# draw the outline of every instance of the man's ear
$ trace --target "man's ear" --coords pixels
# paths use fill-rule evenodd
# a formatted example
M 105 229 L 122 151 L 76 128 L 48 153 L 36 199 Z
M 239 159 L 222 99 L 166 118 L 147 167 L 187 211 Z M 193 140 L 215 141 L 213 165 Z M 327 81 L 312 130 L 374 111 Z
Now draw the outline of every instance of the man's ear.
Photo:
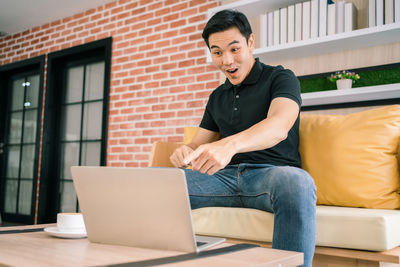
M 255 37 L 253 33 L 251 33 L 249 37 L 248 42 L 247 42 L 250 49 L 252 51 L 254 50 L 255 42 Z

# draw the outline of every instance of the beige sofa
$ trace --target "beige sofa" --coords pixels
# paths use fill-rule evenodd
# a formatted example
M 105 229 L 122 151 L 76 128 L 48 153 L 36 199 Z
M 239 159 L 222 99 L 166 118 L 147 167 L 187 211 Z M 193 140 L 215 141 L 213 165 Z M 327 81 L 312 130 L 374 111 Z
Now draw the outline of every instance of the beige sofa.
M 300 130 L 300 151 L 304 167 L 314 178 L 317 188 L 317 244 L 313 266 L 400 266 L 400 186 L 398 156 L 400 133 L 400 105 L 393 105 L 345 115 L 326 115 L 302 114 Z M 267 247 L 271 246 L 274 216 L 270 213 L 254 209 L 238 208 L 209 207 L 192 211 L 196 234 L 227 237 L 231 242 L 253 242 Z M 169 156 L 179 144 L 163 142 L 157 142 L 153 145 L 150 166 L 170 166 Z M 195 128 L 185 128 L 185 143 L 189 142 L 194 133 Z

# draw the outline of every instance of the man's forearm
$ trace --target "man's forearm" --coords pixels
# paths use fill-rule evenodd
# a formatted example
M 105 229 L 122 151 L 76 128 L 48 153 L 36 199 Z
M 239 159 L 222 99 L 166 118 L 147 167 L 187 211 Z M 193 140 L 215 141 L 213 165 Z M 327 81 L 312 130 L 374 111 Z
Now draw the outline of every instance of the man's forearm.
M 223 139 L 228 145 L 236 153 L 241 153 L 260 150 L 266 149 L 274 146 L 287 138 L 288 132 L 279 120 L 278 118 L 273 118 L 269 119 L 266 119 L 254 125 L 248 129 L 236 134 Z

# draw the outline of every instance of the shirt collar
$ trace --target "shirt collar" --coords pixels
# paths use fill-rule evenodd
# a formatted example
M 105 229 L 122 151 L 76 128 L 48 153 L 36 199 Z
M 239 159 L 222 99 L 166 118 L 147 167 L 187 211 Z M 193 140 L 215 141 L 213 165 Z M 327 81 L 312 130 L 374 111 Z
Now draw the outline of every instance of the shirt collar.
M 245 78 L 241 84 L 244 85 L 248 85 L 257 83 L 262 72 L 263 68 L 259 60 L 259 58 L 257 58 L 256 57 L 255 62 L 250 72 L 246 78 Z M 224 85 L 225 88 L 228 89 L 232 87 L 233 87 L 233 85 L 229 80 L 227 77 Z

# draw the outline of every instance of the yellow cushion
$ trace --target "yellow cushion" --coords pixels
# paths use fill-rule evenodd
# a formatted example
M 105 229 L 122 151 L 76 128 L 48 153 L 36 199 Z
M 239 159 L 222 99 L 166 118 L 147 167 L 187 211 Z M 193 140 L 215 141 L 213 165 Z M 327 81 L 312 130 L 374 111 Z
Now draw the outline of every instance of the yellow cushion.
M 399 169 L 397 158 L 397 151 L 399 146 L 400 126 L 400 105 L 393 105 L 346 115 L 302 115 L 300 125 L 300 152 L 304 169 L 308 171 L 314 179 L 317 189 L 317 204 L 384 209 L 400 209 L 400 192 Z
M 193 138 L 198 129 L 198 127 L 185 127 L 184 130 L 184 144 L 189 144 Z

